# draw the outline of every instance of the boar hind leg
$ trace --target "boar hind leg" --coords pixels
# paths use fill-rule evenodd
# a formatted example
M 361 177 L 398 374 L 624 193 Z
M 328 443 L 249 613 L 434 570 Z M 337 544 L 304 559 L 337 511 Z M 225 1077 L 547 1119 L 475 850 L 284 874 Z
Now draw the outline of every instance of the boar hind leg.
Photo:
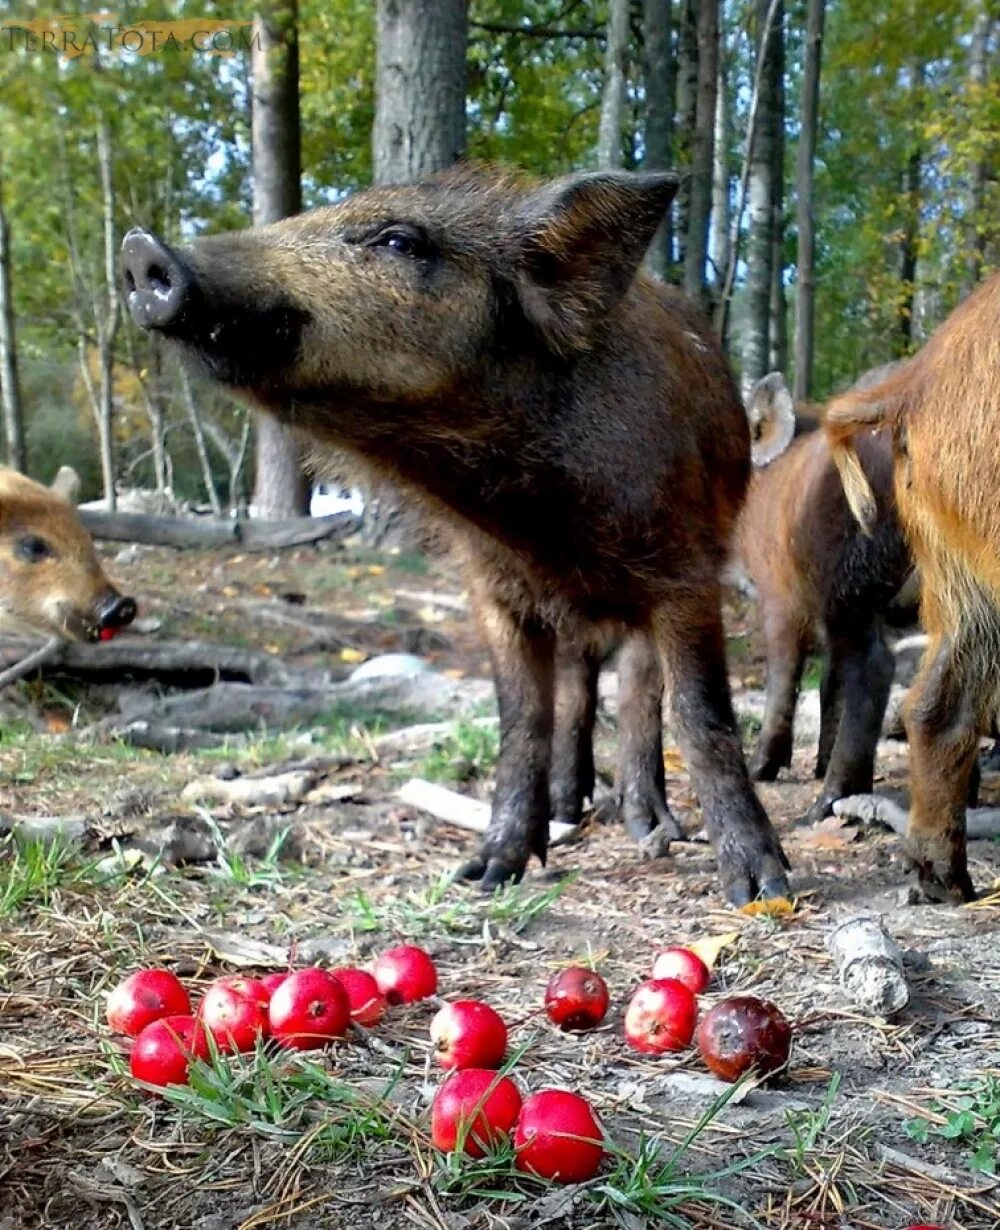
M 894 674 L 894 657 L 883 638 L 881 627 L 874 625 L 849 637 L 830 633 L 830 669 L 838 674 L 842 699 L 834 744 L 830 754 L 822 791 L 808 812 L 807 821 L 816 822 L 831 814 L 835 800 L 854 794 L 867 794 L 872 792 L 876 749 Z
M 911 771 L 911 813 L 906 845 L 908 860 L 917 873 L 923 891 L 930 900 L 958 902 L 974 899 L 975 893 L 968 873 L 965 829 L 967 797 L 978 748 L 979 731 L 993 697 L 996 682 L 972 643 L 962 646 L 947 637 L 933 638 L 911 689 L 905 719 L 910 749 Z
M 520 619 L 504 605 L 487 596 L 476 595 L 477 614 L 490 651 L 499 708 L 500 744 L 491 819 L 479 854 L 460 869 L 460 877 L 479 880 L 486 892 L 505 882 L 520 879 L 533 852 L 545 863 L 549 828 L 549 773 L 553 726 L 555 634 L 551 628 L 531 618 Z
M 708 583 L 703 591 L 679 594 L 677 599 L 660 607 L 654 615 L 654 629 L 666 676 L 672 683 L 671 704 L 675 731 L 717 855 L 723 889 L 732 904 L 741 906 L 759 897 L 780 897 L 788 894 L 786 873 L 789 863 L 750 782 L 733 711 L 726 667 L 719 592 Z
M 644 631 L 629 634 L 619 655 L 619 744 L 615 791 L 616 802 L 627 831 L 634 840 L 644 842 L 656 831 L 656 853 L 671 841 L 683 838 L 683 833 L 667 805 L 662 744 L 662 711 L 663 675 L 654 643 Z
M 823 661 L 823 668 L 820 686 L 820 726 L 817 755 L 814 773 L 815 779 L 825 779 L 839 728 L 843 703 L 843 683 L 840 660 L 836 658 L 828 646 Z
M 782 768 L 791 766 L 794 716 L 806 649 L 806 638 L 799 622 L 786 611 L 765 613 L 764 624 L 767 664 L 766 702 L 762 728 L 756 748 L 750 762 L 751 779 L 762 781 L 774 781 Z
M 555 711 L 550 778 L 551 818 L 564 823 L 579 824 L 585 801 L 594 797 L 595 771 L 593 753 L 593 734 L 597 705 L 597 690 L 600 661 L 598 654 L 574 641 L 560 637 L 556 644 Z

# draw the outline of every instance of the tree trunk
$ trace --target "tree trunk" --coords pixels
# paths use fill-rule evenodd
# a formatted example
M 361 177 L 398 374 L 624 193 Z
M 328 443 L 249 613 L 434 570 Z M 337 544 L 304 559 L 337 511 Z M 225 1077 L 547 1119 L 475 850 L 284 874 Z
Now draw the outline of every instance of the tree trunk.
M 915 297 L 919 234 L 919 218 L 922 160 L 920 149 L 915 147 L 908 159 L 903 178 L 903 188 L 906 204 L 906 216 L 900 240 L 900 272 L 901 292 L 897 318 L 897 332 L 896 353 L 897 357 L 908 355 L 913 347 L 913 316 Z
M 106 119 L 102 114 L 97 125 L 97 147 L 102 196 L 104 243 L 104 309 L 98 308 L 96 313 L 99 361 L 98 423 L 105 504 L 110 512 L 116 509 L 115 468 L 113 423 L 114 407 L 114 348 L 120 322 L 121 295 L 117 277 L 118 241 L 114 213 L 114 193 L 110 131 Z
M 770 333 L 774 259 L 775 183 L 775 163 L 780 151 L 778 136 L 779 114 L 780 51 L 783 35 L 783 4 L 767 0 L 755 0 L 757 31 L 757 54 L 761 73 L 754 145 L 749 168 L 749 226 L 747 246 L 747 305 L 742 348 L 742 375 L 744 388 L 750 387 L 767 373 L 770 356 Z
M 981 154 L 976 158 L 971 169 L 967 209 L 965 274 L 962 284 L 962 296 L 967 296 L 982 276 L 986 245 L 987 220 L 984 216 L 989 169 L 987 149 L 984 143 Z M 969 55 L 968 87 L 971 94 L 976 95 L 987 85 L 991 33 L 995 18 L 986 9 L 988 0 L 983 0 L 983 10 L 975 16 Z
M 795 349 L 793 398 L 797 402 L 806 402 L 811 398 L 814 355 L 815 287 L 815 261 L 814 175 L 817 138 L 821 60 L 825 13 L 825 0 L 808 0 L 807 25 L 805 38 L 800 130 L 796 171 L 797 265 L 794 340 Z
M 2 414 L 6 459 L 8 465 L 22 472 L 26 471 L 26 452 L 24 436 L 23 416 L 17 359 L 15 317 L 12 284 L 12 260 L 8 225 L 3 203 L 3 180 L 0 176 L 0 410 Z
M 676 164 L 680 169 L 689 171 L 693 157 L 693 135 L 695 130 L 698 93 L 698 53 L 697 14 L 698 0 L 680 0 L 677 16 L 678 24 L 677 49 L 676 108 L 674 135 Z M 675 224 L 677 260 L 683 270 L 685 263 L 690 210 L 691 180 L 689 174 L 683 180 L 675 201 Z
M 201 420 L 189 375 L 183 364 L 178 364 L 178 374 L 184 406 L 192 431 L 206 495 L 214 516 L 219 519 L 222 515 L 222 507 L 215 484 Z
M 254 18 L 252 58 L 252 121 L 253 225 L 265 225 L 301 211 L 301 178 L 299 101 L 298 0 L 269 0 Z M 253 502 L 260 518 L 288 518 L 309 511 L 309 488 L 302 471 L 301 446 L 296 436 L 268 415 L 258 415 L 256 422 L 256 470 Z
M 772 163 L 772 252 L 768 366 L 771 371 L 786 372 L 788 359 L 787 308 L 784 278 L 785 266 L 785 202 L 784 198 L 785 112 L 785 61 L 784 30 L 780 27 L 776 48 L 776 87 L 775 148 Z
M 697 0 L 697 43 L 698 51 L 697 92 L 688 220 L 684 264 L 684 292 L 707 309 L 706 270 L 712 191 L 714 137 L 719 53 L 719 0 Z
M 610 0 L 608 14 L 603 88 L 598 140 L 597 159 L 599 168 L 619 168 L 623 166 L 623 121 L 627 75 L 629 35 L 629 0 Z
M 676 66 L 671 47 L 672 0 L 644 0 L 644 60 L 643 64 L 645 95 L 644 167 L 648 170 L 664 170 L 672 167 L 673 115 L 676 85 Z M 651 246 L 648 260 L 651 271 L 661 278 L 667 278 L 672 264 L 673 235 L 672 212 L 669 210 Z
M 466 104 L 468 25 L 468 0 L 377 0 L 376 105 L 372 137 L 375 184 L 403 184 L 447 168 L 464 154 L 466 142 Z M 367 493 L 362 532 L 363 541 L 372 546 L 398 545 L 410 537 L 406 514 L 394 491 L 383 485 Z
M 728 67 L 725 56 L 720 54 L 715 120 L 712 187 L 711 222 L 709 242 L 709 259 L 712 270 L 713 297 L 718 303 L 729 262 L 730 252 L 731 203 L 730 194 L 730 159 L 731 123 L 728 84 Z
M 448 167 L 465 153 L 466 58 L 468 35 L 468 0 L 377 0 L 376 109 L 373 131 L 373 173 L 376 184 L 405 183 Z

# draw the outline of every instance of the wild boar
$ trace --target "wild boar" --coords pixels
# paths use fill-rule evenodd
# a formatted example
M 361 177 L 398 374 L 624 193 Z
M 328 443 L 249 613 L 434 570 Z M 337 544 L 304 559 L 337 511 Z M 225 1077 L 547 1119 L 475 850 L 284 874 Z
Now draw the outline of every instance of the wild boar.
M 491 823 L 480 853 L 463 870 L 488 888 L 521 876 L 532 852 L 546 859 L 552 780 L 558 784 L 556 807 L 576 806 L 590 769 L 579 735 L 594 651 L 609 635 L 623 639 L 626 670 L 644 689 L 640 703 L 623 705 L 622 746 L 651 747 L 650 720 L 659 734 L 659 675 L 643 668 L 653 659 L 671 680 L 674 725 L 715 846 L 725 891 L 734 902 L 787 893 L 785 856 L 749 781 L 733 715 L 724 654 L 718 575 L 750 474 L 747 420 L 724 357 L 705 322 L 682 297 L 639 272 L 643 255 L 678 185 L 670 174 L 588 173 L 540 184 L 500 171 L 464 167 L 409 186 L 368 189 L 337 204 L 257 229 L 202 239 L 176 250 L 142 229 L 129 232 L 122 245 L 125 294 L 134 322 L 177 343 L 219 382 L 326 448 L 345 451 L 413 497 L 447 531 L 464 561 L 470 590 L 493 663 L 502 735 Z M 673 823 L 654 778 L 633 767 L 621 793 L 633 798 L 632 831 Z
M 899 517 L 919 568 L 922 589 L 921 617 L 930 639 L 903 714 L 910 746 L 911 804 L 907 849 L 925 894 L 933 900 L 963 901 L 975 896 L 967 864 L 965 810 L 981 732 L 995 715 L 1000 685 L 1000 468 L 996 445 L 1000 411 L 1000 275 L 994 274 L 956 308 L 917 354 L 872 389 L 851 391 L 831 404 L 824 425 L 851 509 L 869 534 L 878 519 L 878 502 L 860 452 L 873 432 L 891 445 Z
M 766 706 L 762 729 L 749 766 L 754 780 L 772 781 L 791 761 L 795 707 L 806 656 L 820 645 L 825 655 L 820 697 L 821 723 L 815 773 L 825 784 L 806 817 L 812 822 L 830 814 L 837 798 L 872 791 L 875 753 L 896 664 L 883 634 L 886 614 L 914 566 L 895 511 L 891 446 L 883 436 L 860 441 L 860 460 L 875 496 L 876 511 L 870 535 L 863 533 L 851 513 L 824 433 L 812 432 L 797 439 L 781 456 L 755 477 L 738 525 L 738 551 L 756 587 L 767 658 Z M 765 416 L 753 403 L 784 399 L 791 413 L 791 397 L 780 375 L 773 373 L 754 390 L 749 408 L 751 420 Z
M 12 633 L 53 635 L 81 641 L 97 641 L 106 630 L 117 630 L 133 621 L 137 604 L 109 584 L 90 538 L 63 492 L 70 492 L 76 475 L 63 469 L 50 489 L 8 468 L 0 467 L 0 630 Z

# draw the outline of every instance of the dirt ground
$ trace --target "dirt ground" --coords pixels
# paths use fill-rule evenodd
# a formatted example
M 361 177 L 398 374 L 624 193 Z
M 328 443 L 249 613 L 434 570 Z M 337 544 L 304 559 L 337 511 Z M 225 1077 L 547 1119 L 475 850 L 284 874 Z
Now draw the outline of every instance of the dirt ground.
M 798 747 L 792 772 L 760 791 L 794 865 L 795 911 L 778 918 L 732 912 L 718 896 L 711 847 L 695 839 L 675 845 L 667 859 L 645 862 L 616 825 L 586 824 L 579 842 L 553 850 L 547 867 L 491 900 L 447 877 L 476 839 L 400 803 L 400 781 L 419 775 L 487 800 L 496 745 L 485 658 L 453 575 L 415 554 L 379 556 L 333 547 L 271 557 L 129 549 L 112 568 L 141 600 L 143 640 L 197 639 L 265 650 L 306 675 L 345 677 L 358 661 L 387 651 L 419 653 L 464 699 L 448 718 L 419 706 L 336 710 L 297 730 L 257 729 L 218 748 L 166 756 L 87 733 L 121 701 L 122 686 L 51 677 L 10 688 L 0 706 L 0 812 L 12 818 L 68 817 L 62 839 L 5 838 L 0 852 L 0 1229 L 250 1230 L 409 1226 L 431 1228 L 639 1227 L 900 1228 L 922 1223 L 972 1230 L 1000 1227 L 1000 944 L 1000 894 L 961 909 L 913 904 L 894 834 L 833 823 L 807 830 L 798 823 L 813 795 L 810 745 Z M 103 1020 L 105 993 L 140 964 L 168 964 L 196 991 L 219 973 L 309 963 L 361 963 L 402 938 L 427 946 L 440 968 L 440 997 L 484 997 L 506 1017 L 521 1088 L 575 1087 L 592 1100 L 616 1149 L 592 1183 L 566 1190 L 516 1176 L 503 1153 L 476 1164 L 434 1154 L 428 1139 L 428 1104 L 438 1081 L 426 1030 L 436 1002 L 396 1010 L 371 1034 L 302 1059 L 266 1052 L 199 1071 L 191 1087 L 157 1100 L 135 1087 Z M 695 1051 L 652 1061 L 625 1047 L 622 1008 L 660 945 L 728 933 L 705 1004 L 736 991 L 771 998 L 796 1025 L 792 1064 L 777 1084 L 731 1090 L 706 1074 Z M 910 1005 L 887 1022 L 858 1011 L 840 989 L 825 940 L 836 920 L 874 908 L 905 952 Z M 538 1013 L 551 971 L 574 961 L 593 962 L 611 985 L 613 1012 L 595 1033 L 561 1035 Z M 255 808 L 196 799 L 185 787 L 196 780 L 267 774 L 275 766 L 306 771 L 309 787 L 283 804 Z M 728 612 L 735 701 L 751 738 L 763 670 L 751 607 L 735 597 Z M 680 757 L 668 736 L 665 758 L 671 803 L 692 839 L 701 828 Z M 609 675 L 603 689 L 598 760 L 608 786 L 614 751 L 614 685 Z M 982 890 L 1000 883 L 1000 845 L 982 840 L 971 845 L 972 876 Z M 906 789 L 906 745 L 883 743 L 879 789 Z M 1000 799 L 1000 779 L 986 776 L 984 797 Z M 149 696 L 149 681 L 124 689 Z

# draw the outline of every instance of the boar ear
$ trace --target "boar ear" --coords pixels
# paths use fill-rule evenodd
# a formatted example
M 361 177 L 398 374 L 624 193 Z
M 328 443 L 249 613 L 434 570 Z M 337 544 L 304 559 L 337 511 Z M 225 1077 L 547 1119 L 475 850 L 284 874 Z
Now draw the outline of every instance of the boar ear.
M 747 401 L 746 410 L 751 432 L 751 451 L 753 466 L 763 468 L 772 462 L 787 449 L 793 439 L 796 426 L 793 401 L 785 379 L 780 372 L 771 372 L 755 384 Z
M 542 331 L 552 348 L 561 353 L 587 348 L 592 330 L 626 292 L 681 182 L 679 177 L 666 173 L 593 172 L 560 179 L 529 194 L 521 213 L 516 284 L 522 306 L 529 319 Z
M 65 465 L 60 467 L 51 485 L 51 490 L 75 506 L 79 500 L 81 485 L 80 479 L 76 471 L 71 467 Z

